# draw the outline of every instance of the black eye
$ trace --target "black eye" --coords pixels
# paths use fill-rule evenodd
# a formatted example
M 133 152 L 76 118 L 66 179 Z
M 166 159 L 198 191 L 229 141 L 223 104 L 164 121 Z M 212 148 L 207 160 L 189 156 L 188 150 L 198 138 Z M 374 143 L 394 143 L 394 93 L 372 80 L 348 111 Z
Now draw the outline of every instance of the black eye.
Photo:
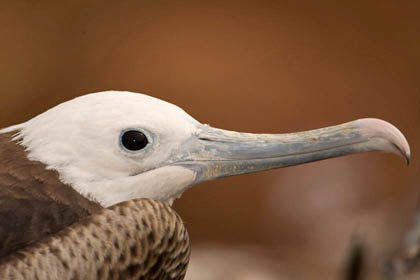
M 133 151 L 137 151 L 143 149 L 148 143 L 147 137 L 141 131 L 135 130 L 130 130 L 123 132 L 123 133 L 121 137 L 121 144 L 128 150 Z

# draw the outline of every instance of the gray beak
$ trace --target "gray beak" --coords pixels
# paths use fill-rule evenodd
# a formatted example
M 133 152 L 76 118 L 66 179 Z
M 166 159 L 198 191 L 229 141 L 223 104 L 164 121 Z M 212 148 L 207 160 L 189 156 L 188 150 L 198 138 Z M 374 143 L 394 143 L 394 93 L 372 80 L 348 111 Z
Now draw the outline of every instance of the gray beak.
M 410 149 L 407 141 L 404 136 L 396 127 L 389 123 L 378 119 L 362 119 L 335 126 L 302 132 L 285 134 L 262 134 L 240 133 L 214 128 L 204 125 L 200 127 L 198 133 L 184 144 L 181 148 L 183 156 L 176 161 L 176 165 L 182 165 L 197 172 L 196 183 L 217 178 L 267 170 L 295 165 L 336 157 L 363 152 L 376 151 L 390 152 L 403 156 L 408 164 L 410 159 Z

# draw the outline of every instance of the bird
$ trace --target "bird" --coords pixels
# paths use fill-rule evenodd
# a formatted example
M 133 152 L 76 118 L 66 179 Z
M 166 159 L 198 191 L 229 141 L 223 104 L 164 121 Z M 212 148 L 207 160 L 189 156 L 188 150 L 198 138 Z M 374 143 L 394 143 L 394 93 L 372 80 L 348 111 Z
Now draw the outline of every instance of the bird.
M 152 242 L 163 243 L 167 247 L 159 249 L 157 264 L 164 263 L 165 256 L 175 253 L 180 260 L 173 260 L 170 268 L 156 265 L 146 271 L 154 275 L 151 279 L 182 279 L 188 263 L 189 253 L 188 236 L 180 219 L 169 206 L 189 188 L 202 182 L 224 177 L 279 168 L 362 152 L 379 151 L 394 153 L 410 161 L 410 147 L 404 135 L 393 125 L 383 120 L 370 118 L 356 120 L 339 125 L 297 133 L 259 134 L 236 132 L 212 127 L 196 120 L 178 106 L 144 94 L 122 91 L 105 91 L 80 96 L 60 104 L 23 123 L 0 129 L 0 275 L 14 279 L 25 279 L 22 270 L 39 276 L 54 265 L 57 276 L 58 265 L 51 264 L 51 255 L 60 256 L 62 272 L 75 277 L 68 279 L 95 279 L 104 273 L 129 279 L 147 279 L 143 254 L 139 265 L 138 250 L 145 250 L 147 256 L 154 255 L 147 250 Z M 96 248 L 91 269 L 82 275 L 77 273 L 79 266 L 73 267 L 70 274 L 69 250 L 89 263 L 85 251 L 92 246 Z M 120 235 L 126 235 L 126 240 L 141 240 L 135 254 L 128 253 L 119 242 L 107 242 L 110 232 L 115 235 L 113 240 L 121 240 Z M 178 228 L 180 238 L 165 237 L 166 228 Z M 122 268 L 109 267 L 116 255 L 124 259 Z M 105 250 L 106 244 L 113 248 L 114 255 Z M 128 233 L 133 225 L 135 230 Z

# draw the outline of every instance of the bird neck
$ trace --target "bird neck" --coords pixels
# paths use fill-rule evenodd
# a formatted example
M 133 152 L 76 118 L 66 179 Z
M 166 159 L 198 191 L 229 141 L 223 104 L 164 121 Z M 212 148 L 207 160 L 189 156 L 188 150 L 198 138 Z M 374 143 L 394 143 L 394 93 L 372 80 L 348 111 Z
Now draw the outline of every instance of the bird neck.
M 73 188 L 62 181 L 58 172 L 47 167 L 44 163 L 29 159 L 25 147 L 19 144 L 18 130 L 12 131 L 0 132 L 0 186 L 13 185 L 14 190 L 21 190 L 22 195 L 26 198 L 33 196 L 37 199 L 50 200 L 61 203 L 72 208 L 76 211 L 90 214 L 102 208 L 98 203 L 83 196 Z

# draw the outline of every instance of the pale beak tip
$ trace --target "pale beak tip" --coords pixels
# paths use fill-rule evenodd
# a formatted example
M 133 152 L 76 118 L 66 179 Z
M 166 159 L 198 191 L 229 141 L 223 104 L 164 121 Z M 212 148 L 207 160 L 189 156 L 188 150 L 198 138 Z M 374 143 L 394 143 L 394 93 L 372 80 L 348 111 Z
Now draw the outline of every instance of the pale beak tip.
M 410 164 L 411 158 L 411 154 L 409 146 L 407 140 L 406 143 L 405 149 L 400 149 L 401 155 L 402 156 L 405 158 L 407 166 Z
M 407 165 L 409 165 L 411 156 L 410 147 L 405 137 L 399 129 L 390 123 L 383 120 L 372 118 L 367 118 L 365 119 L 359 119 L 358 123 L 360 127 L 374 132 L 372 136 L 377 137 L 384 139 L 389 142 L 392 146 L 389 151 L 390 152 L 397 154 L 405 158 Z

